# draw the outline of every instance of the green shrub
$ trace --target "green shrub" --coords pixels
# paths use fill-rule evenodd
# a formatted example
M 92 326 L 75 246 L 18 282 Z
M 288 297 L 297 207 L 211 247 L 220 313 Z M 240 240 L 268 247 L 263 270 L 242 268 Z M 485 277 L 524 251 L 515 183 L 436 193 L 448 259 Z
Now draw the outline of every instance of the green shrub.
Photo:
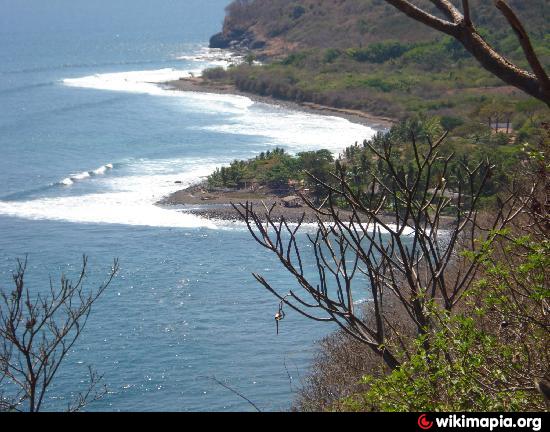
M 299 19 L 306 11 L 304 7 L 300 5 L 297 5 L 293 7 L 291 16 L 292 16 L 293 19 Z
M 412 45 L 408 44 L 404 44 L 394 41 L 385 41 L 378 43 L 374 43 L 365 48 L 351 48 L 347 50 L 347 53 L 350 57 L 359 62 L 383 63 L 389 60 L 401 57 L 406 52 L 411 49 Z
M 548 374 L 549 353 L 547 349 L 548 329 L 544 306 L 550 297 L 547 281 L 550 262 L 550 242 L 507 230 L 494 233 L 477 255 L 472 254 L 472 259 L 478 259 L 482 266 L 483 275 L 468 294 L 463 312 L 452 316 L 435 304 L 430 305 L 430 313 L 437 329 L 420 336 L 414 342 L 416 352 L 398 369 L 383 377 L 368 375 L 363 377 L 363 384 L 369 387 L 367 391 L 345 399 L 333 408 L 359 411 L 545 411 L 545 401 L 533 385 L 534 380 Z
M 442 127 L 446 130 L 451 131 L 464 124 L 464 120 L 462 118 L 451 116 L 442 116 L 440 120 L 441 124 Z
M 340 56 L 340 51 L 336 49 L 329 49 L 325 51 L 324 56 L 324 62 L 327 63 L 331 63 L 335 60 Z
M 203 71 L 203 77 L 207 79 L 216 80 L 218 80 L 223 79 L 228 77 L 228 74 L 226 70 L 222 67 L 217 67 L 213 68 L 207 69 Z

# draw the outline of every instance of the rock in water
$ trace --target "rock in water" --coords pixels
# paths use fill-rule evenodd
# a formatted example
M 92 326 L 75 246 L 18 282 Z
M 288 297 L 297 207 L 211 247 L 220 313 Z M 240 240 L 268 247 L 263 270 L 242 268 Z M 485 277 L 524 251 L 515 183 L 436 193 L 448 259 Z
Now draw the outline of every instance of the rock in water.
M 222 32 L 221 32 L 214 35 L 210 38 L 209 47 L 212 48 L 217 48 L 224 49 L 229 48 L 231 40 L 232 39 L 226 38 Z

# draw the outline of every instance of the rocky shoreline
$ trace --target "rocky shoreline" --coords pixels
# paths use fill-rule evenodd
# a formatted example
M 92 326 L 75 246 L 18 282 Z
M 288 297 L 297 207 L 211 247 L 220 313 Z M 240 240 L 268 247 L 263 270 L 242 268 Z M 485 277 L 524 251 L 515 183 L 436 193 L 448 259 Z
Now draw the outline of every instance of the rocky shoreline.
M 331 222 L 331 217 L 320 215 L 303 203 L 301 199 L 296 199 L 300 206 L 286 206 L 284 201 L 285 195 L 277 194 L 267 188 L 256 191 L 227 189 L 223 190 L 208 190 L 206 183 L 202 182 L 171 194 L 156 203 L 160 206 L 176 207 L 187 213 L 208 219 L 230 221 L 242 221 L 241 217 L 231 204 L 238 206 L 247 203 L 251 204 L 262 222 L 266 222 L 266 206 L 269 210 L 273 206 L 271 214 L 272 218 L 277 221 L 283 216 L 288 223 L 298 223 L 303 218 L 303 223 L 316 223 L 319 217 L 322 221 Z M 445 229 L 454 223 L 454 217 L 442 217 L 440 228 Z M 388 214 L 381 218 L 386 223 L 391 224 L 395 222 L 395 216 Z M 343 220 L 349 219 L 351 211 L 340 210 L 339 214 Z M 368 222 L 365 216 L 364 222 Z
M 217 190 L 211 191 L 207 189 L 206 184 L 200 183 L 171 194 L 159 201 L 156 205 L 167 206 L 176 206 L 185 212 L 209 219 L 232 221 L 240 220 L 239 215 L 232 205 L 249 202 L 261 217 L 265 214 L 265 207 L 269 208 L 273 206 L 272 216 L 276 220 L 284 216 L 287 221 L 293 223 L 299 222 L 304 215 L 304 223 L 313 223 L 317 221 L 317 214 L 304 203 L 294 207 L 285 206 L 284 197 L 276 194 L 267 189 L 255 191 L 245 190 Z M 322 218 L 326 221 L 330 218 Z

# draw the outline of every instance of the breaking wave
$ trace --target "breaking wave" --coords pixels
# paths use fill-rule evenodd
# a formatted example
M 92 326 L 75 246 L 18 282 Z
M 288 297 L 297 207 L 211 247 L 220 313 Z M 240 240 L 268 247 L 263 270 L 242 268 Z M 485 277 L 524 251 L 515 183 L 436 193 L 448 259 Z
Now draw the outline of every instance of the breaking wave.
M 58 183 L 59 185 L 68 186 L 72 185 L 76 182 L 84 180 L 92 177 L 101 175 L 105 174 L 109 170 L 113 170 L 113 164 L 109 163 L 91 171 L 86 171 L 79 173 L 70 175 L 70 176 L 65 178 Z

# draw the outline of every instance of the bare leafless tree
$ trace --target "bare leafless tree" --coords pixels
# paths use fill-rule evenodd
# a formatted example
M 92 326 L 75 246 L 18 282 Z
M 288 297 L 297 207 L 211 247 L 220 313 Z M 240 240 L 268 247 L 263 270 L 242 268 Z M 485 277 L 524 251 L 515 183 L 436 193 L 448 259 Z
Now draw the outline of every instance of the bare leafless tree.
M 87 259 L 84 255 L 81 272 L 75 284 L 62 275 L 59 287 L 55 287 L 51 279 L 49 289 L 35 294 L 25 285 L 25 277 L 27 260 L 18 260 L 17 268 L 13 275 L 14 287 L 12 291 L 0 290 L 0 392 L 0 411 L 25 411 L 36 412 L 41 410 L 46 393 L 53 381 L 64 359 L 82 333 L 92 310 L 93 305 L 111 283 L 119 268 L 116 259 L 106 280 L 94 291 L 85 289 L 84 284 L 87 266 Z M 91 401 L 101 397 L 106 391 L 100 387 L 101 376 L 90 368 L 89 382 L 87 390 L 79 394 L 68 406 L 68 411 L 78 411 Z
M 539 59 L 533 47 L 525 27 L 511 7 L 504 0 L 494 0 L 495 7 L 499 9 L 516 35 L 532 72 L 523 69 L 512 62 L 501 54 L 482 37 L 472 21 L 469 0 L 461 0 L 462 6 L 462 12 L 449 0 L 430 0 L 447 19 L 440 18 L 417 6 L 408 0 L 387 0 L 385 1 L 410 17 L 432 28 L 455 38 L 475 57 L 484 68 L 507 83 L 550 105 L 550 80 Z
M 501 201 L 493 218 L 480 220 L 478 208 L 482 191 L 494 168 L 487 162 L 482 162 L 473 168 L 459 163 L 450 168 L 454 155 L 443 156 L 440 150 L 447 134 L 434 141 L 428 137 L 420 144 L 412 129 L 410 138 L 414 152 L 414 170 L 406 174 L 400 169 L 393 134 L 380 135 L 367 144 L 374 157 L 381 161 L 386 174 L 384 178 L 372 171 L 369 192 L 355 191 L 346 179 L 345 169 L 333 175 L 333 185 L 312 177 L 326 192 L 326 198 L 318 207 L 306 197 L 301 196 L 318 217 L 316 234 L 307 236 L 314 252 L 317 275 L 313 278 L 306 275 L 299 234 L 303 219 L 296 225 L 291 224 L 283 217 L 276 221 L 271 215 L 273 207 L 257 212 L 250 203 L 234 205 L 256 241 L 274 254 L 295 279 L 302 291 L 281 292 L 258 273 L 253 276 L 284 305 L 313 320 L 336 323 L 352 337 L 368 346 L 381 357 L 390 369 L 398 368 L 402 360 L 399 353 L 406 353 L 410 340 L 398 328 L 405 318 L 418 334 L 425 334 L 432 324 L 426 307 L 434 301 L 450 312 L 455 307 L 467 290 L 475 276 L 479 266 L 477 255 L 491 232 L 502 229 L 521 212 L 526 203 L 514 189 Z M 365 320 L 356 303 L 359 288 L 369 291 L 369 319 Z M 386 304 L 397 304 L 402 310 L 398 317 Z M 338 210 L 337 203 L 343 203 L 347 211 Z M 447 271 L 453 262 L 453 271 Z M 275 319 L 282 317 L 280 310 Z

